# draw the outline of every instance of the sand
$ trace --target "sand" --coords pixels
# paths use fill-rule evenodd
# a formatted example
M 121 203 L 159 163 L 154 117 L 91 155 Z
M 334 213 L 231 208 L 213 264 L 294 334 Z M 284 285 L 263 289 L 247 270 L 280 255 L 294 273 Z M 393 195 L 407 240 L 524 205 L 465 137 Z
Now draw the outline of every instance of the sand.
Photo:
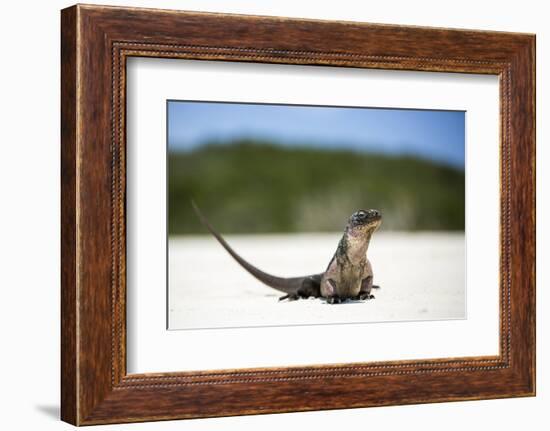
M 453 319 L 463 319 L 466 315 L 465 266 L 465 243 L 463 234 L 431 232 L 414 233 L 394 232 L 379 232 L 373 237 L 368 254 L 374 269 L 374 281 L 382 287 L 374 293 L 376 298 L 372 300 L 331 305 L 320 299 L 278 302 L 280 293 L 265 286 L 243 270 L 211 236 L 189 236 L 171 237 L 169 243 L 169 329 L 188 329 L 322 324 Z M 226 236 L 227 241 L 246 259 L 265 271 L 279 276 L 295 276 L 323 272 L 334 252 L 341 233 L 322 233 L 323 234 L 255 235 Z

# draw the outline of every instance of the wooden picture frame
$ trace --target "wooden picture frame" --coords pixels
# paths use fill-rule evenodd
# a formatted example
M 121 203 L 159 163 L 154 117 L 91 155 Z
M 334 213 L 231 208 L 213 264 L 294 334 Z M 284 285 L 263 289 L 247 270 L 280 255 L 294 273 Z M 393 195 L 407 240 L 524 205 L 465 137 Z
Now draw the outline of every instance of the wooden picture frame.
M 527 34 L 414 27 L 159 10 L 79 5 L 62 10 L 61 43 L 62 232 L 61 419 L 72 424 L 81 425 L 406 404 L 535 395 L 535 36 Z M 125 63 L 130 56 L 334 66 L 381 69 L 491 74 L 500 76 L 501 223 L 500 227 L 500 355 L 494 356 L 233 370 L 144 374 L 126 374 L 125 150 Z

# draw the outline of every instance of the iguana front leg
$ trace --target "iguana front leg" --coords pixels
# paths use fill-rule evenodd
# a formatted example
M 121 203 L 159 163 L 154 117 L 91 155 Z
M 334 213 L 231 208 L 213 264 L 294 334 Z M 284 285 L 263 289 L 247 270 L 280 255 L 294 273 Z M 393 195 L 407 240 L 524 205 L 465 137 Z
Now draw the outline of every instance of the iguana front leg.
M 374 299 L 376 297 L 370 293 L 373 288 L 379 288 L 379 286 L 374 286 L 373 283 L 373 276 L 369 276 L 362 280 L 361 285 L 360 291 L 357 297 L 357 299 L 362 300 Z

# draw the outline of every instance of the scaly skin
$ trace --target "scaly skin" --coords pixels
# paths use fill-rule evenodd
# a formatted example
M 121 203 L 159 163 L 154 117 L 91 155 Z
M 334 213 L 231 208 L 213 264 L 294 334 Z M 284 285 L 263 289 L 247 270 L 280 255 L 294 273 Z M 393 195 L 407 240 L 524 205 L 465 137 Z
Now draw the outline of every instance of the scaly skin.
M 321 279 L 320 294 L 332 303 L 350 299 L 372 299 L 371 291 L 373 287 L 373 275 L 372 266 L 367 257 L 367 251 L 372 236 L 381 223 L 381 217 L 379 212 L 374 210 L 358 211 L 351 216 L 342 238 L 334 255 Z
M 378 286 L 373 286 L 373 273 L 371 264 L 367 257 L 367 251 L 372 236 L 381 224 L 381 214 L 376 210 L 359 210 L 351 216 L 336 251 L 325 272 L 308 276 L 288 278 L 277 277 L 264 272 L 249 263 L 234 251 L 219 233 L 213 228 L 194 202 L 192 202 L 193 208 L 201 221 L 211 233 L 226 250 L 243 268 L 260 281 L 270 287 L 285 293 L 279 300 L 287 299 L 292 300 L 301 298 L 318 297 L 325 298 L 327 302 L 333 304 L 348 300 L 365 300 L 374 298 L 370 291 Z

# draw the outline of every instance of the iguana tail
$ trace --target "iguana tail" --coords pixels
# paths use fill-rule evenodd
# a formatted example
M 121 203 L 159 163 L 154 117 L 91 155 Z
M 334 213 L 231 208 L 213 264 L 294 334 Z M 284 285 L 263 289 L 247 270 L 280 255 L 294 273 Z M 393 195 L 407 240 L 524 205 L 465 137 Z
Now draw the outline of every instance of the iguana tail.
M 272 288 L 290 295 L 297 295 L 299 290 L 303 285 L 305 280 L 312 281 L 320 281 L 322 274 L 318 274 L 307 276 L 288 278 L 279 277 L 268 274 L 257 268 L 245 260 L 233 250 L 225 240 L 212 226 L 200 210 L 193 200 L 191 202 L 195 212 L 202 223 L 224 248 L 244 269 L 261 282 Z

